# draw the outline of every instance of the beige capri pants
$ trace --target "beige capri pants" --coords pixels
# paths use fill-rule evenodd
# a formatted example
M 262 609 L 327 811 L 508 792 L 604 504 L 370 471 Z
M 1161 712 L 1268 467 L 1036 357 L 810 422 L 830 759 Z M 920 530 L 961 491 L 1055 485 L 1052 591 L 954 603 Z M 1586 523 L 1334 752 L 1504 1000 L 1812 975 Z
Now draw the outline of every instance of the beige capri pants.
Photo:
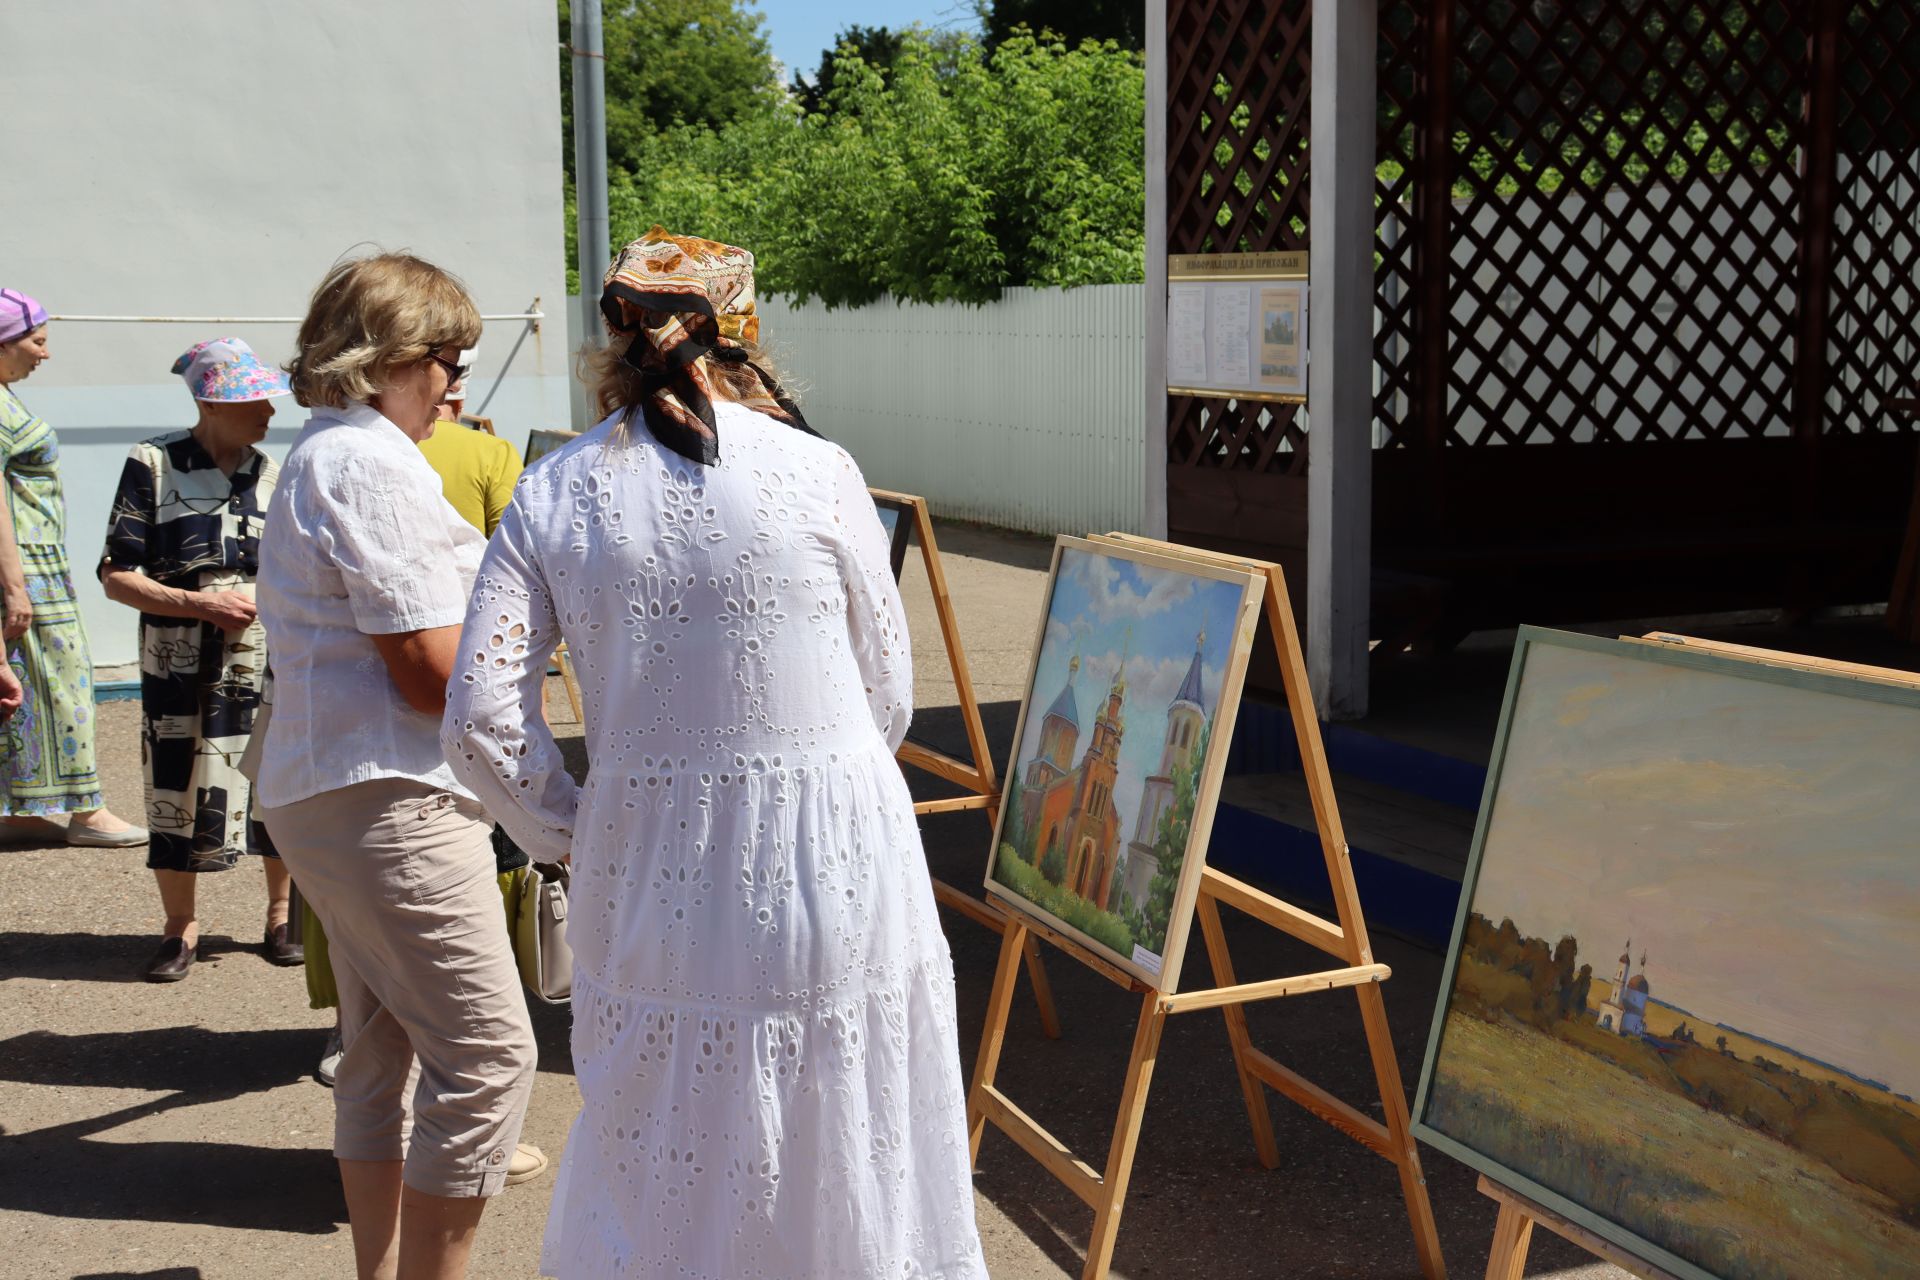
M 287 866 L 326 929 L 336 981 L 344 1051 L 334 1086 L 336 1158 L 366 1161 L 404 1160 L 403 1182 L 417 1191 L 445 1197 L 485 1197 L 500 1193 L 521 1131 L 537 1061 L 536 1043 L 504 923 L 489 826 L 476 802 L 413 780 L 379 778 L 259 812 Z

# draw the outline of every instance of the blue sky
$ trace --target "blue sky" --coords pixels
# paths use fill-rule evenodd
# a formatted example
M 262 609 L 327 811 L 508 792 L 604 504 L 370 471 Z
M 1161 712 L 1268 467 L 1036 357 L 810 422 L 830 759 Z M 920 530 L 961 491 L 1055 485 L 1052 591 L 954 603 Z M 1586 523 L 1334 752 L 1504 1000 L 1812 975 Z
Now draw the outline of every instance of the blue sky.
M 1121 772 L 1113 792 L 1124 844 L 1134 837 L 1143 782 L 1158 766 L 1166 728 L 1166 712 L 1192 660 L 1197 634 L 1204 629 L 1203 680 L 1209 715 L 1218 710 L 1222 674 L 1232 639 L 1242 589 L 1237 585 L 1139 566 L 1118 558 L 1071 549 L 1064 551 L 1037 667 L 1033 701 L 1015 769 L 1022 775 L 1037 746 L 1041 720 L 1066 681 L 1071 660 L 1077 651 L 1082 665 L 1074 689 L 1081 727 L 1074 763 L 1089 745 L 1095 716 L 1105 700 L 1115 672 L 1125 656 L 1128 685 L 1121 753 Z
M 917 22 L 932 27 L 977 29 L 971 6 L 966 0 L 759 0 L 758 7 L 765 17 L 765 26 L 775 55 L 786 65 L 789 79 L 795 71 L 809 75 L 817 66 L 822 52 L 830 46 L 838 33 L 849 25 L 898 28 Z

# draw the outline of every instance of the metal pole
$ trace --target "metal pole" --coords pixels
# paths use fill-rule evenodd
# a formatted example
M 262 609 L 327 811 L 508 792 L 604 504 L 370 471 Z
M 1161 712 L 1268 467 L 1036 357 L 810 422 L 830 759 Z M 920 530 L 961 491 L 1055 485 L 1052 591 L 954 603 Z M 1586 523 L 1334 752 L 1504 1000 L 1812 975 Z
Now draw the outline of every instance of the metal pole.
M 605 127 L 605 82 L 601 0 L 572 0 L 571 23 L 573 69 L 572 98 L 574 131 L 578 245 L 577 260 L 581 292 L 580 343 L 599 345 L 605 340 L 597 305 L 598 286 L 610 249 Z

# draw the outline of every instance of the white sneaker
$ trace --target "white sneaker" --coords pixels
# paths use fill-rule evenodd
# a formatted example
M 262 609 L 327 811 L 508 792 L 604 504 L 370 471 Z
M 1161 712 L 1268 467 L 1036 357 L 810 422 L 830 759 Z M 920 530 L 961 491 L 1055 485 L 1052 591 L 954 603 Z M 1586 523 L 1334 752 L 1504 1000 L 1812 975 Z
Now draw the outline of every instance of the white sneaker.
M 316 1077 L 322 1085 L 330 1088 L 334 1086 L 336 1073 L 343 1054 L 343 1048 L 340 1028 L 336 1022 L 328 1037 L 316 1071 Z
M 537 1177 L 548 1168 L 550 1161 L 539 1148 L 530 1144 L 521 1143 L 516 1146 L 514 1154 L 509 1164 L 505 1182 L 507 1186 L 517 1185 Z

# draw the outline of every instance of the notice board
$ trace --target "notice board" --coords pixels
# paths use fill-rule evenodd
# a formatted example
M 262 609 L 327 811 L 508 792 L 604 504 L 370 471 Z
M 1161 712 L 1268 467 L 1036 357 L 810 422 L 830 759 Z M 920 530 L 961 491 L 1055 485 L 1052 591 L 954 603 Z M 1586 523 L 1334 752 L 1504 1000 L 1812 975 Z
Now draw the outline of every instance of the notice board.
M 1168 393 L 1305 403 L 1307 366 L 1308 252 L 1300 251 L 1231 254 L 1169 255 L 1168 270 L 1166 379 Z

